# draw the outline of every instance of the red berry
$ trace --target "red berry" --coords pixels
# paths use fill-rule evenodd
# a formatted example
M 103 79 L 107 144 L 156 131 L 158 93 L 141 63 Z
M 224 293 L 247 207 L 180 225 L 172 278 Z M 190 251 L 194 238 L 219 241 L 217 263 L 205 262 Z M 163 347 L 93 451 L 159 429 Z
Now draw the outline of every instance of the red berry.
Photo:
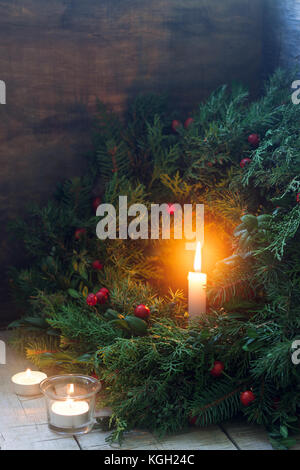
M 247 406 L 255 400 L 255 396 L 252 391 L 248 390 L 246 391 L 241 393 L 240 398 L 241 403 L 245 406 Z
M 97 292 L 96 295 L 97 302 L 100 304 L 104 304 L 108 299 L 108 297 L 104 292 L 100 290 L 100 291 Z
M 300 192 L 298 194 L 297 192 L 296 200 L 298 204 L 300 201 Z
M 98 289 L 100 290 L 98 291 L 103 293 L 108 297 L 110 293 L 109 294 L 109 290 L 105 287 L 100 288 L 102 289 Z
M 172 129 L 174 132 L 178 132 L 178 129 L 182 127 L 182 123 L 178 120 L 173 120 L 171 125 Z
M 99 380 L 99 377 L 98 376 L 94 371 L 91 375 L 91 377 L 95 378 L 95 379 Z
M 146 319 L 150 316 L 150 309 L 144 305 L 142 304 L 141 304 L 137 306 L 134 311 L 134 315 L 137 317 L 145 320 Z
M 249 158 L 245 158 L 241 160 L 240 165 L 241 168 L 244 168 L 246 164 L 247 164 L 251 162 L 251 159 Z
M 215 377 L 219 377 L 224 369 L 224 364 L 220 361 L 215 361 L 213 366 L 211 370 L 210 369 L 210 374 Z
M 95 260 L 92 264 L 93 269 L 97 270 L 101 270 L 103 268 L 103 264 L 98 260 Z
M 87 296 L 86 301 L 86 303 L 90 306 L 95 306 L 97 303 L 97 298 L 95 294 L 91 293 Z
M 101 203 L 102 202 L 100 197 L 97 197 L 93 199 L 92 206 L 95 213 L 98 207 Z
M 75 239 L 79 240 L 86 232 L 86 229 L 82 228 L 77 228 L 79 229 L 76 229 L 74 234 L 75 238 Z
M 250 134 L 248 137 L 248 141 L 252 146 L 256 148 L 257 147 L 258 147 L 260 142 L 260 138 L 258 134 Z
M 195 120 L 191 117 L 190 117 L 188 118 L 187 118 L 184 124 L 185 129 L 189 129 L 188 128 L 194 121 Z

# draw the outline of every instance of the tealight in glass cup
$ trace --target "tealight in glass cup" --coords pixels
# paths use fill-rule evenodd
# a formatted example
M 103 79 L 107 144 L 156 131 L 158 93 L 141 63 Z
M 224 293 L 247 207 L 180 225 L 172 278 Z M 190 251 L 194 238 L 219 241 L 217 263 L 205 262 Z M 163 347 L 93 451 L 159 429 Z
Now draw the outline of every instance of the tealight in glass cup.
M 101 389 L 101 385 L 99 381 L 93 377 L 82 375 L 67 374 L 49 377 L 41 382 L 40 388 L 46 399 L 46 403 L 49 429 L 57 433 L 67 435 L 84 434 L 90 431 L 94 424 L 96 394 Z

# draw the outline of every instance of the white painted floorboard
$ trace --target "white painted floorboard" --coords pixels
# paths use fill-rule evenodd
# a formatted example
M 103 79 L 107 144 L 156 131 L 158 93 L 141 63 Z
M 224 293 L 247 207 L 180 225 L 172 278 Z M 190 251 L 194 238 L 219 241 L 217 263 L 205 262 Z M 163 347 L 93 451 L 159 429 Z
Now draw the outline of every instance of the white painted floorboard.
M 0 450 L 115 450 L 120 449 L 119 445 L 110 445 L 105 441 L 110 433 L 95 430 L 85 435 L 75 437 L 64 437 L 56 434 L 48 429 L 44 398 L 40 397 L 32 398 L 23 398 L 15 395 L 10 379 L 12 375 L 33 366 L 25 359 L 19 355 L 7 345 L 7 363 L 0 366 Z M 163 439 L 159 440 L 149 432 L 137 430 L 129 432 L 126 436 L 121 448 L 127 450 L 238 450 L 272 450 L 265 432 L 262 428 L 234 422 L 225 424 L 221 427 L 217 426 L 211 426 L 207 428 L 194 428 L 189 432 L 168 436 Z M 0 331 L 0 338 L 7 342 L 8 334 Z

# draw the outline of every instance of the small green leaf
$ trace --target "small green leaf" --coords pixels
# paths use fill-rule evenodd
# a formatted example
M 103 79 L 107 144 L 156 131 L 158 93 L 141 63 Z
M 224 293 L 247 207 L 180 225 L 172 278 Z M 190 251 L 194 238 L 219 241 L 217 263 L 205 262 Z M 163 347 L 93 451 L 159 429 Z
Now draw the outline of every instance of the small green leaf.
M 288 430 L 286 426 L 285 425 L 281 425 L 280 428 L 280 433 L 283 437 L 284 438 L 286 439 L 288 436 Z
M 54 328 L 50 328 L 47 330 L 47 334 L 51 336 L 60 336 L 60 334 L 57 329 L 56 331 Z
M 245 214 L 241 219 L 241 220 L 245 226 L 248 231 L 248 232 L 252 232 L 255 228 L 256 230 L 258 225 L 257 217 L 254 217 L 256 216 L 249 214 Z
M 86 363 L 90 361 L 92 357 L 92 354 L 86 353 L 77 358 L 77 362 L 79 362 Z
M 234 235 L 235 237 L 239 237 L 245 233 L 246 232 L 248 231 L 245 229 L 241 229 L 240 227 L 242 226 L 238 226 L 234 231 Z
M 38 317 L 27 317 L 23 319 L 23 323 L 26 325 L 32 325 L 36 327 L 44 329 L 49 327 L 49 325 L 44 318 Z
M 79 272 L 82 278 L 86 280 L 88 279 L 88 275 L 86 271 L 85 266 L 83 263 L 80 263 L 79 266 Z
M 78 299 L 81 297 L 80 293 L 77 291 L 71 288 L 68 289 L 68 294 L 72 297 Z
M 112 320 L 117 319 L 119 318 L 119 314 L 118 312 L 114 310 L 109 308 L 110 309 L 107 309 L 104 315 L 104 317 L 108 320 Z
M 252 329 L 248 328 L 246 333 L 249 338 L 254 338 L 254 339 L 258 337 L 258 333 L 256 329 Z
M 125 321 L 130 328 L 133 333 L 137 335 L 142 335 L 146 333 L 147 329 L 147 323 L 143 320 L 134 316 L 129 315 L 125 317 Z
M 112 319 L 110 323 L 115 326 L 122 329 L 123 330 L 129 332 L 130 330 L 129 326 L 125 320 L 121 319 L 114 319 L 113 321 Z
M 268 214 L 263 214 L 258 216 L 257 217 L 258 227 L 261 228 L 268 228 L 270 223 L 272 219 L 272 216 Z
M 245 351 L 250 352 L 254 351 L 257 347 L 257 342 L 256 344 L 255 339 L 252 339 L 252 338 L 248 340 L 245 345 L 243 345 L 242 349 Z
M 8 325 L 8 328 L 18 328 L 22 326 L 22 322 L 21 320 L 18 320 L 14 321 Z

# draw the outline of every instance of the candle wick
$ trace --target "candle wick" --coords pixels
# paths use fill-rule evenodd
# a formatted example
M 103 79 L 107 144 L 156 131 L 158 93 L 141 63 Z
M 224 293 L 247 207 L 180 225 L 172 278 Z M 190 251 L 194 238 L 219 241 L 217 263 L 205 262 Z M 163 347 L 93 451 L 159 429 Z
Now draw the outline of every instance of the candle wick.
M 70 409 L 74 408 L 73 407 L 72 404 L 73 406 L 73 399 L 69 398 L 71 397 L 69 395 L 66 401 L 67 405 L 69 408 Z

